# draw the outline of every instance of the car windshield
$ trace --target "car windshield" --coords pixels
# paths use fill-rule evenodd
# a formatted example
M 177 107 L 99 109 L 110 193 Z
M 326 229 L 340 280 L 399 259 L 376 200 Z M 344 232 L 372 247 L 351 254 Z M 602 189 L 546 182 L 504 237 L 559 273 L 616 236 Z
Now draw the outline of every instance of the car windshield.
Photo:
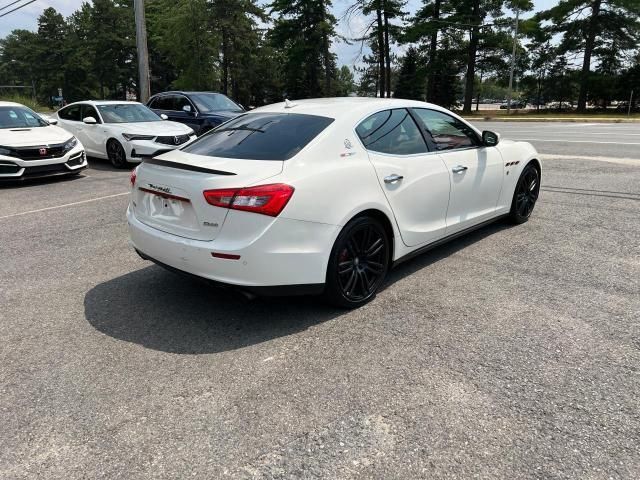
M 197 107 L 200 112 L 225 111 L 241 112 L 242 110 L 237 104 L 224 95 L 212 93 L 204 93 L 202 94 L 191 94 L 190 97 Z
M 20 106 L 2 106 L 0 109 L 0 129 L 26 128 L 43 127 L 50 124 L 37 114 L 28 108 Z
M 147 107 L 141 104 L 130 103 L 126 104 L 110 104 L 96 105 L 105 123 L 132 123 L 149 122 L 162 121 L 160 117 Z
M 329 125 L 335 120 L 321 116 L 302 114 L 262 113 L 253 113 L 240 116 L 226 123 L 204 135 L 185 147 L 183 151 L 194 154 L 215 157 L 254 160 L 287 160 L 296 154 Z

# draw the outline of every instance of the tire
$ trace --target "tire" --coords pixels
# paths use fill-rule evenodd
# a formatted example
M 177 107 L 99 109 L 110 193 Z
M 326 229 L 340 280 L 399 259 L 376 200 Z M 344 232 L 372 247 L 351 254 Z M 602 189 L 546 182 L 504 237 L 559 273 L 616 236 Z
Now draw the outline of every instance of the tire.
M 526 166 L 517 182 L 512 202 L 510 214 L 510 219 L 517 224 L 521 224 L 527 222 L 532 213 L 539 195 L 540 183 L 540 176 L 538 170 L 531 164 Z
M 351 309 L 360 307 L 374 298 L 389 269 L 391 244 L 385 228 L 377 219 L 365 215 L 351 220 L 343 229 L 336 240 L 331 252 L 327 269 L 325 292 L 325 299 L 332 305 Z
M 117 140 L 112 139 L 107 142 L 107 154 L 110 161 L 112 165 L 116 168 L 125 168 L 129 165 L 126 159 L 126 153 L 123 147 Z

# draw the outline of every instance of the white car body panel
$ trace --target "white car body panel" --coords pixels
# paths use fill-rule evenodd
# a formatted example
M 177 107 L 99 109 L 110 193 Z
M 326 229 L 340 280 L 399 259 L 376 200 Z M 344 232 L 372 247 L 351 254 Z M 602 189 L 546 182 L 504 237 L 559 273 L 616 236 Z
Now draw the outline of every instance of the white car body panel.
M 59 126 L 72 133 L 82 142 L 86 149 L 88 155 L 98 158 L 107 159 L 107 142 L 111 139 L 117 140 L 124 148 L 128 162 L 135 163 L 141 162 L 143 156 L 150 156 L 161 150 L 168 150 L 177 148 L 184 145 L 184 143 L 178 145 L 161 143 L 155 140 L 126 140 L 122 135 L 122 133 L 171 137 L 189 135 L 189 141 L 197 138 L 191 128 L 181 123 L 161 120 L 148 122 L 120 123 L 105 123 L 97 107 L 101 105 L 136 103 L 138 102 L 112 101 L 82 101 L 67 105 L 66 108 L 76 105 L 88 105 L 94 107 L 99 117 L 95 119 L 100 123 L 92 124 L 87 124 L 82 121 L 75 121 L 61 118 L 58 111 L 54 116 Z
M 43 158 L 25 159 L 10 155 L 4 155 L 0 153 L 0 165 L 14 165 L 18 167 L 17 171 L 10 173 L 4 173 L 0 171 L 0 179 L 10 179 L 26 178 L 31 167 L 60 166 L 59 170 L 55 170 L 50 174 L 58 174 L 71 173 L 87 168 L 87 162 L 83 145 L 79 140 L 76 145 L 69 151 L 51 158 L 48 154 Z M 0 128 L 0 146 L 9 148 L 24 149 L 31 147 L 37 149 L 43 148 L 50 152 L 50 147 L 64 144 L 72 139 L 73 135 L 59 127 L 54 125 L 27 128 Z M 18 107 L 27 108 L 22 105 L 11 102 L 0 102 L 0 107 Z M 49 120 L 44 115 L 40 117 L 47 121 Z
M 228 176 L 190 171 L 145 161 L 137 170 L 137 177 L 127 215 L 133 246 L 145 257 L 185 272 L 216 281 L 243 286 L 275 286 L 323 284 L 332 247 L 343 226 L 362 212 L 369 211 L 387 219 L 393 234 L 393 260 L 398 260 L 433 243 L 507 213 L 520 172 L 533 159 L 539 160 L 534 148 L 527 143 L 502 141 L 496 146 L 444 151 L 407 156 L 386 155 L 366 150 L 354 130 L 361 120 L 384 109 L 420 107 L 451 113 L 435 105 L 396 99 L 349 99 L 310 100 L 262 107 L 247 114 L 258 112 L 298 113 L 326 116 L 336 119 L 293 157 L 284 161 L 264 161 L 206 157 L 176 150 L 159 156 L 157 161 L 234 173 Z M 290 201 L 276 218 L 213 206 L 204 201 L 203 190 L 283 183 L 296 188 Z M 176 216 L 177 221 L 148 217 L 149 207 L 139 188 L 168 188 L 170 193 L 190 199 L 194 215 Z M 394 172 L 405 178 L 397 184 L 386 184 L 383 179 Z M 238 260 L 212 258 L 212 252 L 241 256 Z M 456 165 L 467 166 L 465 173 L 455 175 L 451 170 Z M 171 217 L 171 205 L 166 210 Z

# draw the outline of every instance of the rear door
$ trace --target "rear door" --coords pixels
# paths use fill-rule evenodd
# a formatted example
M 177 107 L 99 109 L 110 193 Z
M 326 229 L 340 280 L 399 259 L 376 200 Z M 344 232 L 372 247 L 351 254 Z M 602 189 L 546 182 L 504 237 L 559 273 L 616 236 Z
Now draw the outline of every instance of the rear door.
M 409 111 L 405 109 L 393 109 L 376 113 L 361 122 L 356 130 L 375 168 L 381 186 L 392 208 L 404 243 L 409 246 L 415 246 L 437 240 L 445 235 L 447 206 L 449 199 L 450 180 L 447 169 L 441 157 L 437 154 L 428 152 L 425 140 Z
M 451 181 L 451 194 L 447 216 L 447 236 L 494 217 L 501 190 L 503 177 L 504 165 L 501 155 L 495 147 L 485 147 L 476 133 L 469 125 L 446 113 L 428 109 L 413 109 L 416 117 L 422 124 L 447 168 Z

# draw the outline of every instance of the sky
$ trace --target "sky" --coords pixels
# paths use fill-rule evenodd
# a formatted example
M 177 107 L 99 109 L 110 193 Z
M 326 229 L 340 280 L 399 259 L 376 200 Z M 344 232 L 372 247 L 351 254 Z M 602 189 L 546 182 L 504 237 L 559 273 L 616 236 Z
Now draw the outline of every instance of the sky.
M 82 0 L 38 0 L 21 9 L 0 18 L 0 38 L 4 37 L 14 29 L 18 28 L 36 31 L 38 16 L 48 7 L 52 7 L 67 17 L 80 7 Z M 366 24 L 365 20 L 360 17 L 351 18 L 351 22 L 344 18 L 346 9 L 353 0 L 333 0 L 333 12 L 338 20 L 336 31 L 340 36 L 348 38 L 356 38 L 362 35 Z M 336 41 L 332 47 L 338 58 L 338 65 L 347 65 L 351 67 L 358 64 L 361 57 L 360 52 L 361 48 L 358 42 L 351 45 L 341 41 Z M 558 0 L 534 0 L 534 11 L 544 10 L 556 4 Z M 422 4 L 422 0 L 408 0 L 406 10 L 413 13 Z M 14 0 L 0 0 L 0 8 L 12 2 Z M 0 14 L 5 13 L 21 3 L 0 11 Z

